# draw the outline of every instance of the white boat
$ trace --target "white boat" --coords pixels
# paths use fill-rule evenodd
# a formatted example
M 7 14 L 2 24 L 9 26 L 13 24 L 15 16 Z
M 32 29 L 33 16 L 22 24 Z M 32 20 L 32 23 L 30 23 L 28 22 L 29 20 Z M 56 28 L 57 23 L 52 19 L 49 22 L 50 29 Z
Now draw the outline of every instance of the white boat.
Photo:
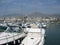
M 4 23 L 0 23 L 0 26 L 8 26 Z
M 14 42 L 12 43 L 15 44 L 17 40 L 19 44 L 20 42 L 21 44 L 21 40 L 19 40 L 23 38 L 27 35 L 24 33 L 24 30 L 18 26 L 13 26 L 3 27 L 3 25 L 1 30 L 0 28 L 0 45 L 4 44 L 8 44 L 9 45 L 10 42 Z
M 43 25 L 41 26 L 45 28 L 47 25 L 47 24 L 42 22 L 41 24 Z
M 36 28 L 37 26 L 36 27 L 34 26 L 33 28 L 28 28 L 26 30 L 28 30 L 28 34 L 27 34 L 27 37 L 25 37 L 20 45 L 43 45 L 44 44 L 45 29 L 42 28 Z M 35 27 L 35 28 L 34 27 Z

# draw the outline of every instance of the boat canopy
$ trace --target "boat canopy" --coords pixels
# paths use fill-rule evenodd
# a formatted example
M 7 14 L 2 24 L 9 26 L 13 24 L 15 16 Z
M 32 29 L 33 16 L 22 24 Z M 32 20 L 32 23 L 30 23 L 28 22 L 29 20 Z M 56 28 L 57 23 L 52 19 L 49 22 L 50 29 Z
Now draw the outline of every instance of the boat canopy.
M 0 26 L 0 32 L 4 32 L 7 28 L 8 27 L 2 26 Z
M 11 27 L 7 27 L 6 32 L 11 32 L 11 33 L 15 32 L 18 33 L 22 33 L 23 31 L 23 29 L 21 27 L 17 26 L 9 26 Z

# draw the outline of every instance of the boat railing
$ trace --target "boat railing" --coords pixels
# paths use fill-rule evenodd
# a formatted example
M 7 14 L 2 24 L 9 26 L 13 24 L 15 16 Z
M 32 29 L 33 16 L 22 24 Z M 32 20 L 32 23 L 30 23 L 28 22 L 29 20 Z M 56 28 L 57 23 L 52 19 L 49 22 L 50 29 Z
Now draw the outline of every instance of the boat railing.
M 19 38 L 20 33 L 17 33 L 17 35 L 12 34 L 14 35 L 12 36 L 10 36 L 8 35 L 0 37 L 0 41 L 5 39 L 8 40 L 9 38 L 13 38 L 14 41 L 16 39 L 13 37 L 18 36 Z

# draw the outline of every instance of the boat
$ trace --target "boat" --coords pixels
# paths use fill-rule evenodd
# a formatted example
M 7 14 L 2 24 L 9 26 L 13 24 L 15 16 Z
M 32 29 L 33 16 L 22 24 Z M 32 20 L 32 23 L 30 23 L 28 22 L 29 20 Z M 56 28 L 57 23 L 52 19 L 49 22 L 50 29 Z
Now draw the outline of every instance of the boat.
M 21 42 L 26 36 L 26 35 L 23 28 L 22 28 L 18 26 L 13 25 L 11 26 L 7 25 L 6 27 L 4 26 L 0 26 L 1 27 L 3 28 L 0 28 L 0 45 L 11 45 L 9 44 L 13 45 L 18 43 L 22 43 Z
M 38 27 L 41 28 L 42 28 L 46 29 L 47 25 L 47 23 L 41 22 L 43 23 L 38 23 Z
M 44 28 L 38 28 L 38 26 L 36 25 L 32 25 L 31 28 L 26 28 L 27 31 L 28 29 L 28 34 L 27 35 L 23 40 L 20 45 L 43 45 L 44 43 L 45 30 Z
M 43 22 L 41 23 L 43 28 L 46 28 L 47 24 Z

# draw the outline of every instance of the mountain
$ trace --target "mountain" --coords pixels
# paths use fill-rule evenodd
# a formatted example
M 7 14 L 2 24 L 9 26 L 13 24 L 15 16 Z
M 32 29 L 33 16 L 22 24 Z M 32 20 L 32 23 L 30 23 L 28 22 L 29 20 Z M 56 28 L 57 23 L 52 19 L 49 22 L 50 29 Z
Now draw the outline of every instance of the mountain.
M 54 14 L 49 16 L 54 17 L 60 18 L 60 14 Z
M 20 16 L 24 16 L 24 14 L 14 13 L 12 14 L 3 15 L 0 17 L 9 17 Z
M 60 14 L 46 14 L 38 12 L 35 12 L 28 15 L 31 17 L 55 17 L 60 18 Z
M 49 15 L 47 14 L 46 14 L 38 12 L 34 12 L 34 13 L 29 14 L 29 16 L 38 17 L 45 17 Z
M 60 14 L 46 14 L 38 12 L 34 12 L 26 15 L 32 17 L 50 17 L 48 16 L 52 17 L 56 17 L 60 18 Z M 16 16 L 26 16 L 25 14 L 15 13 L 11 14 L 5 15 L 2 15 L 2 17 L 8 17 L 13 16 L 11 17 Z

